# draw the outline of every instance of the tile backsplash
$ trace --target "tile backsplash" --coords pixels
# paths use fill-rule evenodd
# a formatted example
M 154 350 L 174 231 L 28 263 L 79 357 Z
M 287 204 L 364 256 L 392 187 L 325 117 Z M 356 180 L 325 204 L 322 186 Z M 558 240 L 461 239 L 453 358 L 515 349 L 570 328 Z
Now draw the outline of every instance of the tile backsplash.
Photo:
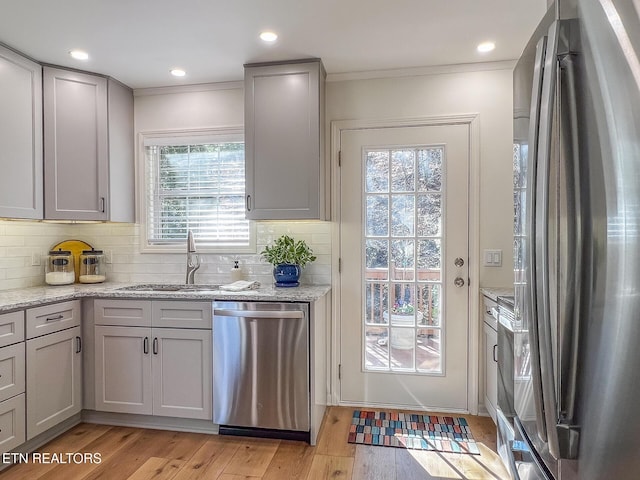
M 43 285 L 45 256 L 52 246 L 62 241 L 72 239 L 83 240 L 110 255 L 111 263 L 106 264 L 107 276 L 110 281 L 125 282 L 184 283 L 187 256 L 183 253 L 140 253 L 140 227 L 136 224 L 64 224 L 22 221 L 0 221 L 0 290 Z M 290 222 L 276 221 L 262 221 L 256 223 L 257 241 L 257 253 L 281 234 L 288 234 L 298 239 L 304 239 L 312 248 L 318 259 L 304 269 L 300 282 L 311 284 L 329 284 L 331 280 L 331 223 L 318 221 Z M 271 265 L 262 260 L 259 254 L 205 254 L 200 254 L 202 265 L 196 274 L 196 283 L 229 283 L 234 260 L 238 260 L 246 279 L 257 280 L 264 284 L 272 283 Z

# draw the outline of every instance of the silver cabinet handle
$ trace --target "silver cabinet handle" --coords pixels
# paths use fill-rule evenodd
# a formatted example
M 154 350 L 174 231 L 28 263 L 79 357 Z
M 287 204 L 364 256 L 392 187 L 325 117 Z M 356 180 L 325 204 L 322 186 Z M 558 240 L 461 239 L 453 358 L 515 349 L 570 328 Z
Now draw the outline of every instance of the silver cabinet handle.
M 457 277 L 454 281 L 454 285 L 459 288 L 463 287 L 465 284 L 465 282 L 463 278 L 461 277 Z
M 64 318 L 64 315 L 61 314 L 54 317 L 47 317 L 46 320 L 47 322 L 51 321 L 55 321 L 60 320 Z
M 143 342 L 143 352 L 144 354 L 148 354 L 149 352 L 149 341 L 148 337 L 144 337 Z
M 246 198 L 246 209 L 247 211 L 251 211 L 251 195 L 247 195 Z
M 158 353 L 158 339 L 156 336 L 153 340 L 153 354 L 157 355 Z
M 214 312 L 214 316 L 238 317 L 247 318 L 304 318 L 304 312 L 300 311 L 266 311 L 242 310 L 216 309 Z
M 82 349 L 82 342 L 81 337 L 77 336 L 76 337 L 76 353 L 81 353 Z
M 497 363 L 498 362 L 497 355 L 497 351 L 498 345 L 496 344 L 494 344 L 493 349 L 493 361 Z
M 100 210 L 103 214 L 105 211 L 105 197 L 100 197 Z

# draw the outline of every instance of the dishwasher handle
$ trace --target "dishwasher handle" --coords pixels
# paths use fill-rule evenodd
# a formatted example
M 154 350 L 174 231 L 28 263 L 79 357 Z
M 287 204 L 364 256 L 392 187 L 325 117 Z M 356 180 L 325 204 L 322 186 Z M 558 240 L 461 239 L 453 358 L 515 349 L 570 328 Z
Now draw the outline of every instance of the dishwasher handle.
M 300 310 L 279 310 L 275 311 L 271 310 L 266 311 L 248 310 L 218 309 L 214 309 L 214 316 L 240 317 L 243 318 L 279 318 L 277 319 L 289 318 L 293 319 L 300 318 L 304 318 L 304 312 Z

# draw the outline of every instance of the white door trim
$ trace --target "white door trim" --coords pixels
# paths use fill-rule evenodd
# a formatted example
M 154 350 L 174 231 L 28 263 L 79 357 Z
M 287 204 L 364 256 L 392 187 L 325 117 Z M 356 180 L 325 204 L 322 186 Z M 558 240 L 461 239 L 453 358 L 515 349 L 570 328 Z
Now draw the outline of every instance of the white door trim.
M 477 414 L 478 410 L 480 321 L 479 313 L 480 297 L 478 285 L 480 263 L 479 226 L 479 184 L 480 172 L 479 168 L 480 154 L 479 113 L 462 114 L 396 119 L 374 119 L 336 120 L 331 122 L 330 143 L 331 187 L 331 217 L 335 226 L 332 230 L 332 244 L 339 254 L 332 255 L 332 314 L 331 328 L 333 332 L 331 346 L 330 397 L 332 405 L 340 404 L 338 386 L 338 371 L 340 359 L 340 297 L 341 277 L 339 272 L 340 220 L 340 178 L 339 155 L 341 147 L 341 135 L 343 131 L 350 130 L 455 124 L 467 124 L 470 131 L 469 197 L 469 275 L 468 364 L 467 401 L 470 414 Z

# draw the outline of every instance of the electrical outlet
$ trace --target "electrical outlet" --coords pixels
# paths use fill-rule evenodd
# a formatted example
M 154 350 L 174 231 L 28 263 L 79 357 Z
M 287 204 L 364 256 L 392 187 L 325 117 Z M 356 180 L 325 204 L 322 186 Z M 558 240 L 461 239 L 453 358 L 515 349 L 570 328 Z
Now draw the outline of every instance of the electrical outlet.
M 105 250 L 103 251 L 105 263 L 110 264 L 112 263 L 112 251 L 110 250 Z
M 33 252 L 32 254 L 31 265 L 34 266 L 40 266 L 41 264 L 41 254 L 38 252 Z
M 484 266 L 493 267 L 502 267 L 502 250 L 484 250 Z

